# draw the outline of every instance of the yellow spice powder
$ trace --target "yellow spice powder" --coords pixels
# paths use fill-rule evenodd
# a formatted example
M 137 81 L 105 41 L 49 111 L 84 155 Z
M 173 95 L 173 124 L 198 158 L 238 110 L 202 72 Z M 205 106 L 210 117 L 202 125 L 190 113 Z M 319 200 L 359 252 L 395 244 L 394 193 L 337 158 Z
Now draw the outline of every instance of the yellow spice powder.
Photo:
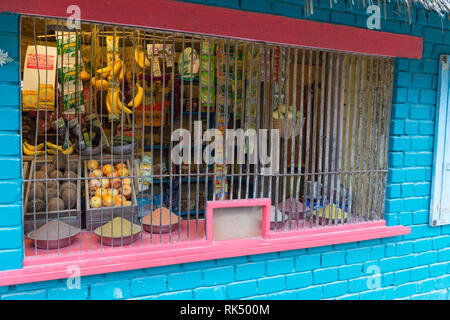
M 96 229 L 95 233 L 100 236 L 116 238 L 119 237 L 127 237 L 141 232 L 141 226 L 132 223 L 128 220 L 120 217 L 116 217 L 111 221 Z

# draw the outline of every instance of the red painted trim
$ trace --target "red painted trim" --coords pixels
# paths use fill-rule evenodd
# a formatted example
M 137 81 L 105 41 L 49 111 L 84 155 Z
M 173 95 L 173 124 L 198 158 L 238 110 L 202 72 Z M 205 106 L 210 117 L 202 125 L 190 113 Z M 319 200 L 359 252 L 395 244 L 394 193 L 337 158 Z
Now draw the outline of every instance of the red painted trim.
M 383 222 L 370 222 L 332 227 L 325 227 L 314 230 L 307 230 L 295 232 L 270 233 L 268 239 L 247 239 L 243 241 L 219 241 L 212 244 L 205 240 L 191 241 L 188 246 L 184 243 L 180 243 L 157 245 L 148 245 L 114 249 L 114 255 L 110 255 L 106 252 L 102 256 L 95 252 L 76 254 L 66 256 L 26 258 L 22 269 L 0 272 L 0 286 L 65 278 L 69 277 L 68 267 L 78 266 L 82 276 L 160 266 L 198 261 L 282 251 L 359 241 L 409 234 L 411 232 L 410 228 L 402 226 L 387 226 Z
M 423 47 L 423 38 L 345 26 L 290 18 L 279 16 L 167 0 L 137 0 L 124 2 L 123 0 L 96 1 L 88 0 L 41 0 L 37 3 L 29 0 L 0 0 L 0 11 L 5 11 L 36 15 L 65 18 L 69 16 L 66 11 L 67 7 L 76 3 L 80 7 L 82 20 L 153 28 L 229 37 L 240 39 L 261 41 L 300 46 L 375 55 L 421 59 Z

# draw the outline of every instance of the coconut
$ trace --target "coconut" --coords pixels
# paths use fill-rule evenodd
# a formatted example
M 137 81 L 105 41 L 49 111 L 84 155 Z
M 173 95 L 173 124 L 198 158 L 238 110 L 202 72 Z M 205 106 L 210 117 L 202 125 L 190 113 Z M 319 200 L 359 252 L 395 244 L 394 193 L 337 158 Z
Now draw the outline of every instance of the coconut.
M 53 164 L 57 169 L 61 170 L 65 168 L 67 160 L 67 157 L 62 154 L 59 154 L 58 157 L 55 155 L 53 160 Z
M 77 161 L 70 161 L 66 162 L 65 167 L 66 172 L 67 170 L 75 172 L 77 171 L 78 164 Z
M 45 190 L 41 185 L 37 185 L 34 187 L 35 186 L 30 186 L 29 193 L 29 198 L 32 199 L 37 199 L 44 200 L 44 194 L 45 196 L 44 190 Z
M 71 209 L 74 207 L 75 207 L 77 200 L 77 194 L 75 190 L 76 189 L 65 189 L 62 194 L 62 198 L 64 201 L 66 207 Z
M 45 211 L 45 205 L 44 201 L 40 199 L 35 199 L 37 200 L 29 200 L 27 206 L 27 212 L 31 212 L 32 214 L 35 210 L 35 212 L 40 212 Z
M 55 198 L 50 199 L 48 206 L 48 211 L 55 211 L 60 210 L 58 211 L 65 210 L 65 204 L 63 200 L 59 198 L 53 197 Z M 59 208 L 58 205 L 58 201 L 59 203 Z
M 50 180 L 48 181 L 47 182 L 47 189 L 52 188 L 57 189 L 59 183 L 57 182 L 59 181 L 54 180 Z
M 34 176 L 31 178 L 36 179 L 46 179 L 46 175 L 45 172 L 41 171 L 36 171 L 35 174 L 35 178 Z
M 40 171 L 45 173 L 46 171 L 47 173 L 48 174 L 54 170 L 55 170 L 55 166 L 51 163 L 45 163 L 47 164 L 43 164 L 40 168 L 39 171 Z
M 66 170 L 63 175 L 65 179 L 66 178 L 77 178 L 77 174 L 73 171 L 68 171 Z
M 47 198 L 48 200 L 53 198 L 56 197 L 57 197 L 57 189 L 55 188 L 50 188 L 48 189 L 47 190 Z
M 76 190 L 77 188 L 76 184 L 72 182 L 68 181 L 67 181 L 63 183 L 60 188 L 60 192 L 61 194 L 64 190 L 69 188 L 69 184 L 70 185 L 70 189 L 72 190 Z
M 49 175 L 49 178 L 58 178 L 59 175 L 59 178 L 63 178 L 64 177 L 62 172 L 57 170 L 53 170 Z

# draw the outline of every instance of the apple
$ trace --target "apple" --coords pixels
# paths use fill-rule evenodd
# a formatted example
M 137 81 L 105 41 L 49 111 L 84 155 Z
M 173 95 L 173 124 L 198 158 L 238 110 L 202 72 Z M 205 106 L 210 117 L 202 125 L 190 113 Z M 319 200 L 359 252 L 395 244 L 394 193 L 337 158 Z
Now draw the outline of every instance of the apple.
M 89 182 L 89 187 L 91 191 L 95 192 L 101 185 L 100 181 L 98 179 L 94 179 Z
M 129 178 L 124 178 L 122 182 L 123 185 L 127 185 L 130 186 L 131 184 L 131 179 Z
M 124 168 L 117 169 L 119 170 L 117 172 L 118 176 L 123 177 L 125 177 L 129 175 L 129 173 L 128 169 L 124 167 Z
M 88 170 L 94 170 L 98 168 L 98 161 L 96 160 L 90 160 L 87 162 L 87 166 Z
M 102 169 L 103 174 L 106 176 L 111 173 L 113 172 L 113 168 L 111 164 L 106 164 L 108 165 L 104 165 Z
M 102 196 L 107 194 L 108 193 L 108 189 L 102 188 L 98 188 L 95 193 L 95 197 L 96 196 L 101 198 Z
M 122 195 L 123 194 L 128 200 L 131 196 L 131 194 L 132 190 L 130 185 L 123 185 Z
M 102 203 L 102 199 L 100 197 L 96 196 L 95 196 L 91 198 L 91 207 L 94 208 L 100 208 Z
M 118 189 L 121 187 L 122 183 L 120 179 L 119 178 L 115 178 L 112 180 L 112 184 L 113 188 Z
M 107 194 L 105 195 L 104 195 L 102 199 L 102 203 L 104 206 L 108 206 L 108 207 L 113 205 L 113 199 L 112 195 L 108 194 Z
M 115 167 L 118 172 L 121 168 L 127 168 L 126 164 L 121 163 L 117 163 Z
M 106 189 L 107 188 L 110 186 L 110 182 L 109 179 L 101 179 L 101 187 Z

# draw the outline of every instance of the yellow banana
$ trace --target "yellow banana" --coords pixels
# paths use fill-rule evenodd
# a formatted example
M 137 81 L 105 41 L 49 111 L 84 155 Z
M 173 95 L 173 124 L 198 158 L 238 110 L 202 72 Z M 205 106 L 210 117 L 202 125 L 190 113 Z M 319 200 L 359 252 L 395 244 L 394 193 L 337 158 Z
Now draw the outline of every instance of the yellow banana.
M 118 77 L 119 75 L 119 81 L 122 81 L 123 79 L 124 74 L 126 71 L 125 72 L 123 62 L 120 70 L 119 73 Z
M 51 155 L 56 155 L 57 151 L 56 153 L 56 150 L 51 149 L 47 149 L 47 153 Z
M 103 68 L 101 68 L 97 70 L 96 69 L 96 73 L 99 78 L 103 75 L 103 79 L 104 78 L 108 77 L 112 70 L 112 66 L 110 65 L 107 66 Z
M 146 56 L 144 51 L 137 48 L 135 50 L 135 59 L 139 66 L 143 69 L 145 63 L 145 67 L 150 67 L 150 62 L 148 58 Z
M 119 90 L 114 90 L 113 97 L 113 114 L 116 115 L 121 113 L 119 109 L 118 108 L 118 102 L 117 104 L 118 98 Z
M 143 88 L 141 87 L 136 83 L 136 86 L 138 90 L 133 100 L 128 103 L 127 106 L 130 107 L 137 107 L 141 105 L 142 104 L 143 96 Z
M 106 105 L 107 108 L 109 113 L 112 113 L 111 102 L 112 97 L 111 90 L 108 90 L 108 92 L 105 99 Z
M 119 110 L 120 113 L 123 109 L 123 111 L 128 114 L 132 114 L 134 112 L 132 111 L 122 104 L 121 100 L 117 94 L 117 99 L 116 104 Z
M 30 144 L 26 141 L 24 141 L 24 144 L 28 150 L 33 151 L 39 151 L 43 149 L 45 145 L 43 144 L 45 143 L 41 143 L 35 146 Z
M 95 81 L 95 86 L 97 90 L 106 90 L 108 87 L 108 82 L 107 80 L 103 80 L 99 79 Z
M 80 74 L 80 79 L 83 81 L 88 81 L 90 79 L 90 75 L 87 71 L 83 70 L 82 71 Z
M 51 149 L 49 151 L 50 154 L 53 154 L 50 151 L 52 148 L 54 153 L 55 152 L 56 154 L 56 150 L 58 150 L 64 154 L 71 154 L 73 151 L 73 147 L 70 143 L 68 149 L 64 150 L 63 151 L 62 146 L 58 146 L 49 142 L 47 142 L 47 144 Z
M 45 151 L 29 150 L 24 144 L 23 146 L 23 151 L 25 155 L 32 156 L 37 155 L 41 155 L 45 154 Z

